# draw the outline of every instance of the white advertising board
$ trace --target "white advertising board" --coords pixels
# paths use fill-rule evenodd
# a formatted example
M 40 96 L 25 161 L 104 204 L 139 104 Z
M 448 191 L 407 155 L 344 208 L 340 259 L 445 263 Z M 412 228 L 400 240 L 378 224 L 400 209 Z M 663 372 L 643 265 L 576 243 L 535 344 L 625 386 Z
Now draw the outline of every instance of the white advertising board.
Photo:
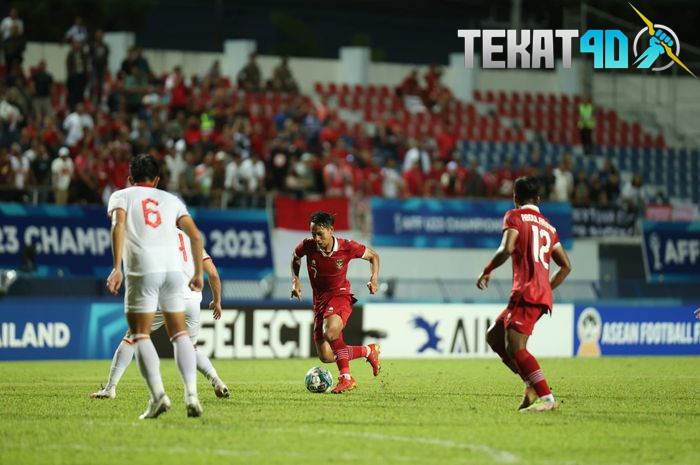
M 487 329 L 506 306 L 498 304 L 419 304 L 366 304 L 363 308 L 363 331 L 380 331 L 386 333 L 386 337 L 376 340 L 382 344 L 382 356 L 388 358 L 472 358 L 496 356 L 487 344 L 485 338 Z M 574 308 L 572 304 L 557 304 L 552 315 L 545 315 L 538 322 L 528 344 L 529 351 L 539 357 L 569 357 L 573 355 L 573 331 Z M 365 343 L 371 342 L 369 338 L 365 338 Z

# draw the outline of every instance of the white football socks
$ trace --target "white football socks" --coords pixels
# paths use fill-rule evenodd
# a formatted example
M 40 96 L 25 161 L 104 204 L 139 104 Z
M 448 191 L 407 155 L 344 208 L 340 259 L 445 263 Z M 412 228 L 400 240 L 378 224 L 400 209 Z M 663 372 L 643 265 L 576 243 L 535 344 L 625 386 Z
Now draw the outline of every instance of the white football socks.
M 182 331 L 181 333 L 175 334 L 171 340 L 173 344 L 175 360 L 181 375 L 185 388 L 185 396 L 188 397 L 192 396 L 197 397 L 197 385 L 196 381 L 197 363 L 197 359 L 195 355 L 195 351 L 186 331 Z
M 123 339 L 114 353 L 107 382 L 106 389 L 116 388 L 124 372 L 131 362 L 135 352 L 135 344 L 127 342 Z
M 210 381 L 216 378 L 218 378 L 218 374 L 216 370 L 208 357 L 199 351 L 195 350 L 197 369 Z
M 136 357 L 140 371 L 150 391 L 152 400 L 156 401 L 165 393 L 160 373 L 160 363 L 158 355 L 149 335 L 139 334 L 134 334 L 131 339 L 134 341 Z

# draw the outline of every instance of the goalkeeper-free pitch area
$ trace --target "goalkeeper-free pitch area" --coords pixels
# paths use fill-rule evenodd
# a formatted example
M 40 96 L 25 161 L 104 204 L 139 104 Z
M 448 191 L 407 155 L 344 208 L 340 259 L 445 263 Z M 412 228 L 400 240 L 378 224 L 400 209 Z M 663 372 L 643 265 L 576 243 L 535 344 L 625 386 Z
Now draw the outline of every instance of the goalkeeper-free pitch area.
M 521 414 L 516 411 L 522 392 L 521 382 L 497 360 L 385 361 L 378 379 L 372 377 L 370 367 L 356 360 L 350 365 L 359 387 L 341 395 L 307 393 L 303 383 L 304 374 L 317 360 L 213 361 L 232 392 L 230 399 L 217 399 L 204 378 L 198 375 L 204 417 L 197 419 L 186 418 L 180 380 L 172 360 L 163 360 L 161 366 L 166 388 L 173 402 L 173 409 L 155 420 L 137 420 L 147 404 L 147 392 L 135 362 L 127 369 L 114 400 L 93 400 L 88 397 L 106 378 L 109 361 L 59 362 L 0 362 L 0 464 L 177 464 L 222 463 L 307 464 L 311 463 L 358 464 L 598 464 L 602 465 L 697 464 L 700 460 L 700 357 L 660 358 L 542 359 L 542 366 L 558 399 L 563 402 L 559 411 L 539 414 Z

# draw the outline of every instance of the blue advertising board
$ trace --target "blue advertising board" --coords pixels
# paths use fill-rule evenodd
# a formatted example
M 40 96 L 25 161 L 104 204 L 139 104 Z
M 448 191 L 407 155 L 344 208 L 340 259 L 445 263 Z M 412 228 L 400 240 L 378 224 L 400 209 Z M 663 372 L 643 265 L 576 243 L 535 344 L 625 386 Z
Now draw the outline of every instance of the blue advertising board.
M 57 206 L 52 205 L 32 206 L 5 203 L 0 205 L 0 267 L 21 268 L 22 257 L 33 254 L 38 274 L 51 275 L 92 276 L 105 276 L 111 268 L 111 251 L 110 222 L 106 215 L 106 209 L 101 207 Z M 268 216 L 266 210 L 223 210 L 189 209 L 203 234 L 206 248 L 223 277 L 236 277 L 259 278 L 272 272 L 273 266 Z
M 695 319 L 692 307 L 672 306 L 579 306 L 575 307 L 574 354 L 578 356 L 637 355 L 700 355 L 700 320 Z
M 503 218 L 506 212 L 514 207 L 512 201 L 478 201 L 455 199 L 444 200 L 436 199 L 391 199 L 373 198 L 371 202 L 373 221 L 373 246 L 452 248 L 497 248 L 501 242 Z M 539 208 L 557 230 L 562 244 L 567 248 L 572 245 L 572 213 L 570 203 L 542 203 Z
M 700 282 L 700 222 L 657 222 L 645 221 L 643 225 L 643 235 L 644 255 L 647 281 L 654 282 L 691 282 L 696 283 Z
M 81 300 L 61 300 L 59 304 L 55 299 L 2 299 L 0 306 L 0 360 L 77 359 L 95 359 L 110 358 L 125 333 L 127 326 L 122 302 L 92 302 Z

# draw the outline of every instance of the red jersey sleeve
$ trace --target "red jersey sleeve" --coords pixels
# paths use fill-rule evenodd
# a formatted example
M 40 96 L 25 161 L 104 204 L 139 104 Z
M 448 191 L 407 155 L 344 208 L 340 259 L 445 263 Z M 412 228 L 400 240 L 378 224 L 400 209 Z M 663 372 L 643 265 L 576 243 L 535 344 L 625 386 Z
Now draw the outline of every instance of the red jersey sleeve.
M 308 249 L 307 245 L 308 241 L 307 239 L 304 239 L 297 245 L 294 251 L 294 255 L 298 258 L 300 258 L 304 256 L 308 253 Z
M 557 233 L 555 229 L 554 235 L 553 233 L 552 238 L 552 244 L 551 248 L 552 248 L 558 244 L 560 244 L 560 239 L 558 235 L 558 231 Z
M 357 242 L 353 240 L 347 240 L 347 244 L 349 252 L 350 258 L 362 258 L 366 250 L 366 246 Z
M 522 221 L 517 211 L 513 210 L 509 210 L 504 217 L 502 230 L 504 231 L 508 229 L 514 229 L 519 230 Z

